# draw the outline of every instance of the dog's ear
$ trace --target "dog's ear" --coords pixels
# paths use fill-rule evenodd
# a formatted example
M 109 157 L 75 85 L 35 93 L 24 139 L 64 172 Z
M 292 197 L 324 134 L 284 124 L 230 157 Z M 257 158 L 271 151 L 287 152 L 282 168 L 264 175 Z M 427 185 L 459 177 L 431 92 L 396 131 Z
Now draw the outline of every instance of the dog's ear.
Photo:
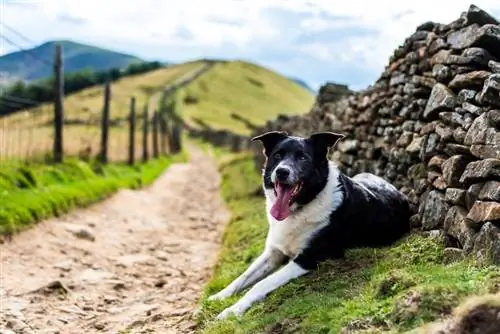
M 264 149 L 264 155 L 268 156 L 267 155 L 274 147 L 277 143 L 288 137 L 288 133 L 284 131 L 271 131 L 252 138 L 251 141 L 257 141 L 257 140 L 262 142 Z
M 325 156 L 327 155 L 329 148 L 334 147 L 337 142 L 345 137 L 345 135 L 332 132 L 318 132 L 310 135 L 307 141 L 311 142 L 314 148 L 320 155 Z

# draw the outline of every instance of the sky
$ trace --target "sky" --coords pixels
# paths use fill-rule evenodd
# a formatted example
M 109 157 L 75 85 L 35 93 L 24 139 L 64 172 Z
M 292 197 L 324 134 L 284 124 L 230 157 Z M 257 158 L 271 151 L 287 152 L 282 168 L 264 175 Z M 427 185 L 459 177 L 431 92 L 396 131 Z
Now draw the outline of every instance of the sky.
M 244 59 L 275 70 L 284 75 L 302 79 L 314 89 L 328 81 L 346 84 L 353 89 L 365 88 L 379 77 L 394 49 L 413 33 L 418 25 L 426 21 L 448 23 L 458 18 L 461 12 L 467 10 L 471 2 L 460 0 L 411 0 L 364 0 L 301 0 L 127 0 L 48 0 L 42 1 L 0 0 L 0 23 L 4 22 L 30 39 L 31 43 L 21 39 L 0 26 L 0 33 L 4 34 L 26 48 L 54 39 L 69 39 L 136 55 L 144 59 L 178 62 L 200 58 Z M 500 0 L 478 0 L 473 3 L 500 19 Z M 17 49 L 0 39 L 0 55 Z

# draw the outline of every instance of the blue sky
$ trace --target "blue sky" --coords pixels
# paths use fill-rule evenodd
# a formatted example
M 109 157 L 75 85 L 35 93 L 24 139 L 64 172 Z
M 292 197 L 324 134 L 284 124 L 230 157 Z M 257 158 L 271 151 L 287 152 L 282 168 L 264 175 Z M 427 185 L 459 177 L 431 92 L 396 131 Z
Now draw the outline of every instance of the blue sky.
M 142 58 L 178 62 L 204 57 L 211 57 L 231 59 L 246 59 L 276 70 L 285 75 L 301 78 L 315 89 L 327 81 L 344 83 L 355 89 L 364 88 L 378 78 L 393 50 L 422 23 L 429 20 L 446 23 L 458 18 L 461 12 L 466 10 L 471 2 L 462 0 L 418 1 L 388 0 L 368 1 L 302 0 L 186 0 L 182 1 L 166 0 L 88 0 L 84 1 L 66 0 L 25 1 L 19 0 L 0 0 L 0 20 L 15 28 L 36 43 L 54 39 L 70 39 L 133 54 Z M 500 19 L 500 0 L 484 0 L 473 2 Z M 34 46 L 5 30 L 0 31 L 25 47 Z M 0 39 L 0 54 L 11 52 L 16 49 Z

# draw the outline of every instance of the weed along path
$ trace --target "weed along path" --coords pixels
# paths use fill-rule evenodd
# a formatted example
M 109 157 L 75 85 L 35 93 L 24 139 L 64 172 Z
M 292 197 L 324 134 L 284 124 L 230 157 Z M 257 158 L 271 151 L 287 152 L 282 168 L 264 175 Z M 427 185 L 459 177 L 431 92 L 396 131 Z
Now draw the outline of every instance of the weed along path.
M 190 147 L 190 159 L 187 163 L 173 164 L 151 187 L 137 191 L 123 190 L 102 203 L 42 222 L 0 246 L 0 333 L 52 333 L 67 334 L 98 333 L 194 333 L 194 323 L 191 318 L 204 284 L 210 275 L 218 251 L 221 234 L 229 215 L 219 194 L 219 176 L 214 162 L 196 147 Z

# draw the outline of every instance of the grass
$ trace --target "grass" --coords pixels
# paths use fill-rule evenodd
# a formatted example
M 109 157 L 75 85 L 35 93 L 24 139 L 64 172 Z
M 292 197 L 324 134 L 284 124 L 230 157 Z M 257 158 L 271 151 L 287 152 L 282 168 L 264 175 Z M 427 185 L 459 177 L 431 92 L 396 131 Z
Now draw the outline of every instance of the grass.
M 232 113 L 242 116 L 257 125 L 262 125 L 268 120 L 273 119 L 279 114 L 301 114 L 309 111 L 314 101 L 314 96 L 304 88 L 296 83 L 276 73 L 257 65 L 241 61 L 234 61 L 230 62 L 217 63 L 213 68 L 183 89 L 186 103 L 183 109 L 183 113 L 188 124 L 196 127 L 201 120 L 213 129 L 226 129 L 241 134 L 249 134 L 249 130 L 242 122 L 235 120 L 231 117 Z
M 264 210 L 264 199 L 255 195 L 255 191 L 260 185 L 260 178 L 249 155 L 241 154 L 223 163 L 220 167 L 223 179 L 222 194 L 232 213 L 232 218 L 224 234 L 222 248 L 212 278 L 205 288 L 202 300 L 202 309 L 198 319 L 200 333 L 338 333 L 347 328 L 350 333 L 365 330 L 379 333 L 405 332 L 447 315 L 467 296 L 497 291 L 500 275 L 498 267 L 475 263 L 470 260 L 444 265 L 442 240 L 436 237 L 432 238 L 414 234 L 389 248 L 377 249 L 356 249 L 348 251 L 344 261 L 329 261 L 321 265 L 315 272 L 291 282 L 269 295 L 265 301 L 253 305 L 241 319 L 232 318 L 219 322 L 211 321 L 218 313 L 241 297 L 241 293 L 226 300 L 209 302 L 205 299 L 224 287 L 244 271 L 263 249 L 267 226 Z
M 20 231 L 45 218 L 62 214 L 76 207 L 85 206 L 103 199 L 122 188 L 138 188 L 152 183 L 171 163 L 187 159 L 183 153 L 176 156 L 164 157 L 132 166 L 121 164 L 111 164 L 103 165 L 97 162 L 85 162 L 75 159 L 67 159 L 63 164 L 48 165 L 41 163 L 33 163 L 28 165 L 12 162 L 0 167 L 0 234 L 9 234 Z

